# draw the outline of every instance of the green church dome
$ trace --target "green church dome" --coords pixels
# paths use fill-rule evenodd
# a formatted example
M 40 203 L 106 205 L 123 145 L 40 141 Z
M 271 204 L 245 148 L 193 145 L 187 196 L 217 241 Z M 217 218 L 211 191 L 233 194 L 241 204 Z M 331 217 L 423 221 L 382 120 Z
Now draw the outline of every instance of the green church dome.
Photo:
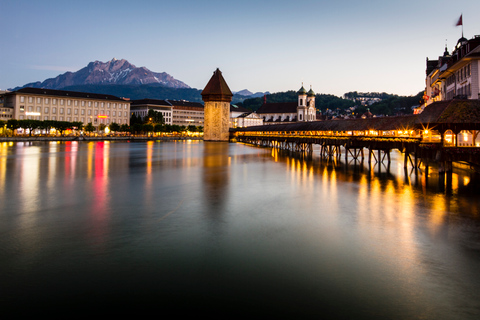
M 303 86 L 302 84 L 302 86 L 298 92 L 299 95 L 303 95 L 307 94 L 307 92 L 305 88 Z

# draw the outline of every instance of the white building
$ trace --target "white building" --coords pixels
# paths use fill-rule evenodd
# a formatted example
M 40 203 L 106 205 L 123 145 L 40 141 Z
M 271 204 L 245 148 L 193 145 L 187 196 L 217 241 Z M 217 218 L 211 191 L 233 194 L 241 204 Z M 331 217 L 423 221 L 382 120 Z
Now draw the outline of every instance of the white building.
M 149 99 L 142 99 L 140 100 L 132 100 L 132 103 L 130 107 L 131 115 L 135 114 L 138 117 L 144 118 L 148 113 L 149 110 L 153 110 L 161 113 L 165 124 L 172 125 L 173 113 L 173 108 L 172 104 L 165 100 Z
M 445 53 L 436 60 L 429 60 L 427 57 L 426 70 L 426 87 L 424 99 L 426 105 L 439 101 L 455 99 L 479 99 L 480 85 L 480 36 L 478 35 L 469 40 L 463 37 L 459 39 L 451 55 L 445 47 Z
M 256 113 L 248 109 L 230 104 L 230 127 L 233 128 L 253 126 L 263 125 L 263 119 Z
M 259 115 L 254 112 L 248 112 L 234 118 L 231 118 L 231 127 L 236 128 L 255 126 L 259 126 L 263 125 L 263 120 Z

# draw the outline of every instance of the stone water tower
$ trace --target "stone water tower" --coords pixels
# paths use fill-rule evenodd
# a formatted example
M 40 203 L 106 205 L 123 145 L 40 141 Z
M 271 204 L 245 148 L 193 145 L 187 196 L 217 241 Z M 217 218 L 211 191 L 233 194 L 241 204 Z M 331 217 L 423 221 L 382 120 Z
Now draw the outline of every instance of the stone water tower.
M 204 141 L 229 141 L 230 104 L 233 95 L 223 77 L 221 71 L 217 68 L 213 75 L 201 93 L 204 104 Z

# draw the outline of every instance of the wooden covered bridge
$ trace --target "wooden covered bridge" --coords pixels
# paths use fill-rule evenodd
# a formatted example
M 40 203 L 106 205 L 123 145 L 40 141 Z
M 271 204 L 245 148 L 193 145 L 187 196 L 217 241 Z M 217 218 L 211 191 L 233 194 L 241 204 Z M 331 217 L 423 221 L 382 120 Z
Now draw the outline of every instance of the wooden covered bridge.
M 390 162 L 390 150 L 397 149 L 404 153 L 404 167 L 409 164 L 415 168 L 419 167 L 422 162 L 427 169 L 433 163 L 438 163 L 439 172 L 452 172 L 452 162 L 463 162 L 478 170 L 480 166 L 480 137 L 477 141 L 480 125 L 480 100 L 450 100 L 433 103 L 426 108 L 421 114 L 395 117 L 381 117 L 361 119 L 333 120 L 284 124 L 280 123 L 269 125 L 232 129 L 230 136 L 232 140 L 261 146 L 278 148 L 298 152 L 309 153 L 313 152 L 313 145 L 320 145 L 320 157 L 327 159 L 337 158 L 341 157 L 343 149 L 346 163 L 349 156 L 356 161 L 368 158 L 369 163 L 373 160 L 377 162 Z

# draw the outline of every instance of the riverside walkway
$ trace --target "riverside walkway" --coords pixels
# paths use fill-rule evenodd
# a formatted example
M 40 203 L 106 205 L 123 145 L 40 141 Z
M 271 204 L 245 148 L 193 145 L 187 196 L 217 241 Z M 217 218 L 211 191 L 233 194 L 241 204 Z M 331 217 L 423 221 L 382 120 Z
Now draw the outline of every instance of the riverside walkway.
M 390 150 L 397 149 L 404 154 L 404 163 L 405 169 L 409 164 L 416 169 L 423 165 L 427 171 L 432 164 L 437 164 L 439 173 L 452 172 L 452 162 L 462 162 L 471 166 L 471 168 L 480 171 L 480 141 L 476 141 L 480 128 L 480 100 L 450 100 L 431 104 L 420 114 L 416 115 L 359 119 L 317 121 L 313 122 L 301 122 L 290 124 L 278 124 L 232 129 L 231 134 L 231 140 L 262 146 L 270 147 L 304 153 L 313 153 L 313 145 L 320 145 L 320 156 L 325 159 L 340 158 L 344 150 L 345 163 L 350 156 L 354 161 L 363 161 L 366 157 L 370 163 L 390 162 Z

